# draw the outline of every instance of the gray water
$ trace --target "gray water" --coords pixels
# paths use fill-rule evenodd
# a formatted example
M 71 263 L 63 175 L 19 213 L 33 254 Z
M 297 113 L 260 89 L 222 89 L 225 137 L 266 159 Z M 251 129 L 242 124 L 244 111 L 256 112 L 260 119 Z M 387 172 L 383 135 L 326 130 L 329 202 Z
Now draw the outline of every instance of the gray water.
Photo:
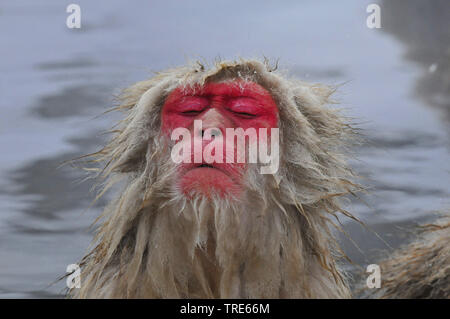
M 0 143 L 2 152 L 0 158 L 0 298 L 61 297 L 66 282 L 51 283 L 65 273 L 67 265 L 78 262 L 86 251 L 92 238 L 89 226 L 101 210 L 104 200 L 87 209 L 93 197 L 91 181 L 80 183 L 85 174 L 69 166 L 57 167 L 62 162 L 98 149 L 106 139 L 100 133 L 113 125 L 118 115 L 97 116 L 113 105 L 113 96 L 119 89 L 151 76 L 151 72 L 183 64 L 189 59 L 203 58 L 266 57 L 280 60 L 280 67 L 304 80 L 329 84 L 343 84 L 336 96 L 349 115 L 356 118 L 369 142 L 357 150 L 360 159 L 352 164 L 371 191 L 364 199 L 367 205 L 359 201 L 351 203 L 349 209 L 394 248 L 411 237 L 411 228 L 415 223 L 433 219 L 433 211 L 450 207 L 450 147 L 450 1 L 381 1 L 381 29 L 368 29 L 366 7 L 371 1 L 226 1 L 222 3 L 210 1 L 76 1 L 81 7 L 81 29 L 67 29 L 66 24 L 66 6 L 71 2 L 14 0 L 0 2 Z M 343 220 L 362 252 L 344 240 L 345 250 L 355 263 L 363 266 L 376 260 L 377 254 L 388 248 L 384 242 L 355 223 Z

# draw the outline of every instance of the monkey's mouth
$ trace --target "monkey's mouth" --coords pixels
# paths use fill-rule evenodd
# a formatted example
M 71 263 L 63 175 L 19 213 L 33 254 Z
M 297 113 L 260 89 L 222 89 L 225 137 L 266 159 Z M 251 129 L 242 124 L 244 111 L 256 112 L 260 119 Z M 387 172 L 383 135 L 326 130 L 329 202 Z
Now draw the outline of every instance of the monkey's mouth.
M 207 163 L 203 162 L 201 163 L 193 163 L 182 166 L 183 174 L 187 173 L 187 172 L 195 170 L 203 171 L 202 175 L 203 174 L 207 174 L 215 172 L 217 173 L 221 173 L 231 178 L 240 177 L 242 169 L 239 165 L 235 165 L 227 163 Z
M 188 195 L 199 194 L 209 196 L 214 193 L 224 197 L 228 196 L 230 194 L 238 195 L 239 185 L 237 182 L 238 175 L 229 166 L 231 165 L 224 163 L 211 163 L 213 164 L 204 163 L 192 164 L 194 163 L 185 166 L 180 175 L 180 185 L 183 192 Z
M 227 175 L 229 175 L 229 172 L 223 167 L 219 164 L 217 165 L 205 163 L 201 163 L 199 164 L 195 164 L 191 166 L 189 170 L 200 169 L 200 168 L 205 169 L 212 169 L 217 170 Z
M 209 164 L 202 164 L 196 167 L 199 168 L 217 168 Z

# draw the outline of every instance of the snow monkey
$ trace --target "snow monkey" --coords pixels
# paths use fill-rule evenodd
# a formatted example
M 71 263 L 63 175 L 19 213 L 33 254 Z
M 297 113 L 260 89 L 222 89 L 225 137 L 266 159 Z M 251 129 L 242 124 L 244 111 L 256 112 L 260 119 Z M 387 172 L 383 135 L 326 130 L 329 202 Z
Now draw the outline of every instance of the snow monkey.
M 450 299 L 450 215 L 448 210 L 440 213 L 441 217 L 431 224 L 421 225 L 419 229 L 421 231 L 415 240 L 408 244 L 401 247 L 389 255 L 385 259 L 380 262 L 382 281 L 381 289 L 377 289 L 365 290 L 366 296 L 371 298 L 412 299 Z
M 105 163 L 98 174 L 105 179 L 106 189 L 120 181 L 123 187 L 116 198 L 104 210 L 92 250 L 81 261 L 81 288 L 70 291 L 70 296 L 83 298 L 350 298 L 346 277 L 339 265 L 343 255 L 334 238 L 333 232 L 340 214 L 352 216 L 341 207 L 344 196 L 360 189 L 347 162 L 348 146 L 353 140 L 353 129 L 340 111 L 328 106 L 333 89 L 325 86 L 309 84 L 283 75 L 265 61 L 242 59 L 238 61 L 219 61 L 207 66 L 198 62 L 162 72 L 123 91 L 118 109 L 126 113 L 111 141 L 100 151 L 91 155 L 96 163 Z M 238 145 L 245 145 L 240 154 Z

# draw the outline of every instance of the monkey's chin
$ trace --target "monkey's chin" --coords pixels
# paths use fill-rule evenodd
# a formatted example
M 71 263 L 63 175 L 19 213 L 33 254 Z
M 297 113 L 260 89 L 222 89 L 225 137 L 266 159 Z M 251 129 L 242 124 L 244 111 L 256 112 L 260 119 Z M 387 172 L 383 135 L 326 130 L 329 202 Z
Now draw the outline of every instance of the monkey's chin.
M 181 190 L 186 197 L 191 198 L 198 196 L 204 196 L 208 198 L 212 198 L 216 196 L 223 198 L 237 198 L 241 192 L 239 185 L 237 184 L 229 174 L 220 169 L 212 167 L 198 167 L 188 170 L 185 174 L 181 176 L 180 184 Z

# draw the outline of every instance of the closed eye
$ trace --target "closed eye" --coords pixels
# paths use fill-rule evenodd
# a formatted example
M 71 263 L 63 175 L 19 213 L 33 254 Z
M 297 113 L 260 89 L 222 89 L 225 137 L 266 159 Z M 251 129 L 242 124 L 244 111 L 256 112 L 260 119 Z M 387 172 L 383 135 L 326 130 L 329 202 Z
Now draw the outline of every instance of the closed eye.
M 256 118 L 257 116 L 257 114 L 247 113 L 249 112 L 244 112 L 230 111 L 234 114 L 241 117 L 250 119 L 251 118 Z
M 188 116 L 194 116 L 198 115 L 204 111 L 202 110 L 187 110 L 189 111 L 185 111 L 181 112 L 183 115 Z
M 239 97 L 230 100 L 227 108 L 235 115 L 246 119 L 250 119 L 258 117 L 261 113 L 261 106 L 259 106 L 258 102 L 251 98 L 245 97 Z

